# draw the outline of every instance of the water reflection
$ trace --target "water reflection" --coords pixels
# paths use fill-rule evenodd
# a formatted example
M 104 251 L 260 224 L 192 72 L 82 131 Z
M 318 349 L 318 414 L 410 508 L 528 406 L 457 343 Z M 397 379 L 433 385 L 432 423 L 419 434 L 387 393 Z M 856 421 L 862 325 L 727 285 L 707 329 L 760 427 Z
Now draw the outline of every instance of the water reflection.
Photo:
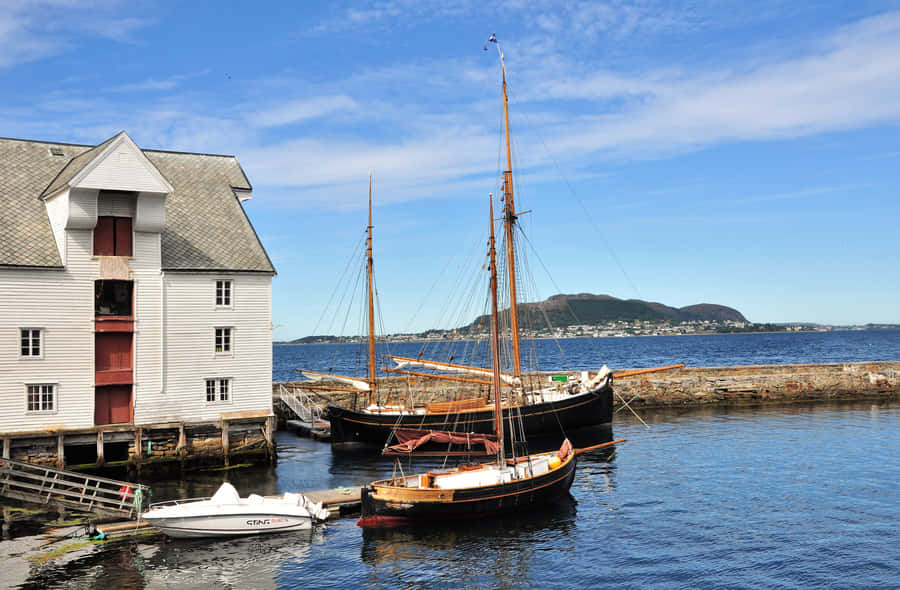
M 458 587 L 529 587 L 532 579 L 530 556 L 550 545 L 558 552 L 574 544 L 573 536 L 578 505 L 572 496 L 567 495 L 555 503 L 539 509 L 513 514 L 462 521 L 424 523 L 388 529 L 366 529 L 362 531 L 363 540 L 360 554 L 363 563 L 370 567 L 368 580 L 374 586 L 389 585 L 421 586 L 435 580 L 452 581 Z M 429 568 L 424 571 L 415 564 L 429 563 Z
M 180 540 L 167 542 L 153 555 L 146 560 L 148 585 L 170 588 L 195 588 L 199 589 L 242 588 L 273 589 L 278 587 L 277 579 L 281 568 L 294 566 L 308 559 L 311 551 L 311 544 L 323 542 L 323 528 L 282 535 L 269 535 L 225 540 L 217 539 Z
M 213 590 L 230 589 L 253 589 L 266 590 L 280 588 L 279 576 L 283 568 L 297 567 L 309 558 L 312 545 L 323 542 L 324 528 L 296 533 L 226 539 L 189 539 L 169 540 L 153 545 L 115 545 L 106 550 L 83 555 L 59 565 L 38 570 L 20 588 L 66 587 L 67 580 L 78 580 L 77 588 L 102 588 L 135 589 L 153 588 Z

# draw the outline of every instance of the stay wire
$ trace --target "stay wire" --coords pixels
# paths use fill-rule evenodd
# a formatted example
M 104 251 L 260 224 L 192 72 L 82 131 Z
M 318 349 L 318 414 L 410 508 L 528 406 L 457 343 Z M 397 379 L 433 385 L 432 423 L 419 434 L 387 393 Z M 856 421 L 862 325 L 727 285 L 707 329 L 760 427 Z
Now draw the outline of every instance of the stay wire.
M 563 172 L 558 160 L 553 156 L 540 130 L 540 127 L 532 125 L 540 142 L 557 172 L 570 193 L 579 205 L 604 246 L 628 284 L 639 299 L 642 299 L 640 292 L 629 276 L 609 242 L 606 238 L 599 225 L 594 218 Z M 526 112 L 520 112 L 522 118 L 530 120 Z M 510 86 L 508 82 L 508 95 Z

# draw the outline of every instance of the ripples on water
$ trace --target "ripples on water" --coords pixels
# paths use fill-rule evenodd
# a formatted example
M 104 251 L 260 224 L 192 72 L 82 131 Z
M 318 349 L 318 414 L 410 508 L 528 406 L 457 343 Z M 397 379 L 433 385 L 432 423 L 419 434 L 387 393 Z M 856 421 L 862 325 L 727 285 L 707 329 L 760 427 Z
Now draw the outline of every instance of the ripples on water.
M 338 520 L 312 534 L 225 540 L 173 540 L 150 543 L 120 543 L 44 571 L 22 587 L 101 588 L 280 588 L 284 589 L 377 587 L 490 588 L 675 588 L 883 588 L 896 587 L 900 578 L 900 540 L 896 528 L 900 513 L 900 402 L 700 410 L 646 415 L 650 429 L 617 414 L 613 435 L 630 439 L 614 453 L 582 455 L 570 498 L 556 508 L 505 517 L 383 531 L 361 531 L 351 519 Z M 332 455 L 328 446 L 279 432 L 280 461 L 276 468 L 190 476 L 184 483 L 153 483 L 155 499 L 190 493 L 209 493 L 227 476 L 244 494 L 355 485 L 390 473 L 390 462 Z

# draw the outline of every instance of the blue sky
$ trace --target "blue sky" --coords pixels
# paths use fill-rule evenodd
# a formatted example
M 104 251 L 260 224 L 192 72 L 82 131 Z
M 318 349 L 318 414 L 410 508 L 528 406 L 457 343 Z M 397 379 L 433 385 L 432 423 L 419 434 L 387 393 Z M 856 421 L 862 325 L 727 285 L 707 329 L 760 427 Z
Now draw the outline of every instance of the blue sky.
M 487 193 L 498 193 L 502 119 L 497 52 L 481 50 L 487 36 L 496 31 L 508 63 L 518 208 L 531 211 L 522 224 L 541 261 L 533 260 L 533 296 L 586 292 L 657 301 L 677 307 L 706 302 L 733 306 L 755 322 L 900 323 L 900 2 L 680 1 L 408 1 L 307 3 L 5 0 L 0 9 L 0 136 L 96 144 L 123 129 L 143 148 L 237 154 L 255 189 L 247 211 L 279 272 L 272 286 L 276 340 L 330 330 L 322 315 L 365 227 L 368 170 L 374 170 L 376 269 L 384 331 L 419 330 L 449 321 L 443 308 L 468 252 L 484 243 Z

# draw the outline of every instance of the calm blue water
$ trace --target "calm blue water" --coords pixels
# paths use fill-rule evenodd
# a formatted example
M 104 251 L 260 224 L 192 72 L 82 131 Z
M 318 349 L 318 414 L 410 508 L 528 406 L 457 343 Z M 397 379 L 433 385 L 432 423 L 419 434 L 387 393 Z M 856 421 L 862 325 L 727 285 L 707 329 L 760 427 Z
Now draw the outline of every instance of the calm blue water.
M 897 588 L 900 583 L 900 490 L 900 402 L 771 407 L 648 414 L 650 430 L 622 415 L 615 417 L 614 436 L 628 438 L 612 457 L 581 456 L 570 499 L 551 510 L 440 526 L 365 533 L 351 519 L 338 520 L 313 534 L 229 540 L 176 540 L 117 544 L 31 574 L 21 588 L 199 588 L 218 589 L 399 588 Z M 265 493 L 353 485 L 388 474 L 389 463 L 333 456 L 327 445 L 279 433 L 280 462 L 276 468 L 228 473 L 239 490 Z M 190 475 L 184 482 L 153 485 L 156 496 L 210 494 L 225 475 Z
M 604 363 L 613 369 L 651 367 L 682 363 L 695 367 L 808 363 L 819 363 L 900 360 L 900 330 L 883 330 L 680 336 L 563 339 L 559 341 L 537 339 L 524 346 L 523 361 L 541 370 L 574 370 L 599 368 Z M 365 376 L 367 353 L 364 344 L 316 344 L 312 345 L 273 345 L 273 381 L 289 381 L 298 379 L 297 369 L 302 368 L 320 371 L 332 370 L 339 375 Z M 414 357 L 422 353 L 425 359 L 465 362 L 475 354 L 474 365 L 488 366 L 486 346 L 482 342 L 477 349 L 473 343 L 379 343 L 376 358 L 384 354 Z M 541 359 L 540 364 L 527 361 L 536 357 Z
M 355 527 L 355 519 L 337 520 L 310 535 L 284 535 L 251 539 L 125 542 L 75 554 L 51 566 L 16 568 L 3 561 L 5 541 L 0 544 L 0 585 L 27 588 L 172 588 L 247 589 L 370 588 L 899 588 L 900 580 L 900 401 L 765 406 L 753 408 L 702 408 L 644 413 L 649 430 L 624 412 L 615 415 L 612 435 L 629 439 L 614 454 L 581 456 L 570 499 L 551 509 L 477 521 L 370 533 Z M 697 365 L 819 361 L 898 360 L 898 331 L 890 332 L 615 339 L 590 342 L 611 354 L 618 346 L 632 350 L 606 362 L 615 367 L 648 366 L 688 360 Z M 391 474 L 388 460 L 332 454 L 328 445 L 278 432 L 279 463 L 271 468 L 187 474 L 178 481 L 152 482 L 154 499 L 209 495 L 226 477 L 243 493 L 273 493 L 353 486 Z M 316 347 L 275 347 L 298 352 Z M 752 351 L 752 343 L 765 343 L 766 350 Z

